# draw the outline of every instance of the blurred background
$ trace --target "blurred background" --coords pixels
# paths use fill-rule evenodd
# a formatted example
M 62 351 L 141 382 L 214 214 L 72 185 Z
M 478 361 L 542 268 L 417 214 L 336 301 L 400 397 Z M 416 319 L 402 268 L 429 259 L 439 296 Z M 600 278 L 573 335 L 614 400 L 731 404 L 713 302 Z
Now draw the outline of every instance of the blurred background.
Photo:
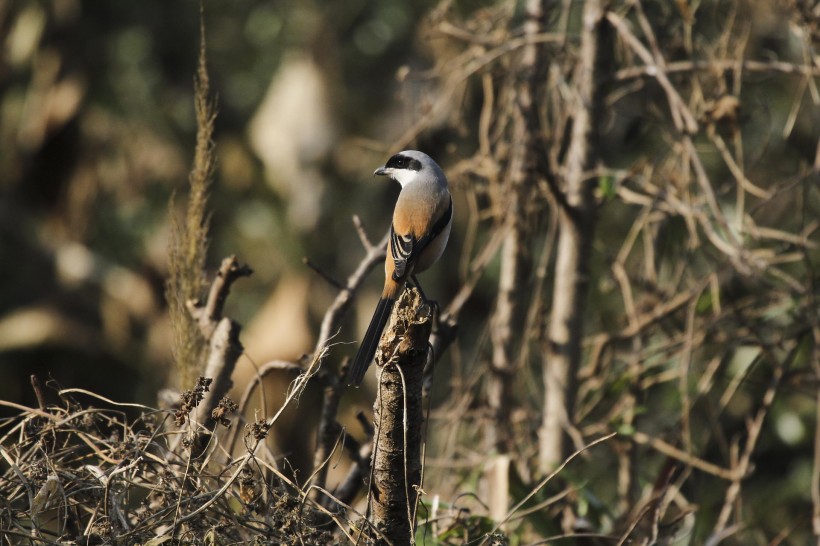
M 820 514 L 820 457 L 817 453 L 818 270 L 820 94 L 817 87 L 820 10 L 815 2 L 796 0 L 648 0 L 613 3 L 647 50 L 662 52 L 681 100 L 695 117 L 695 132 L 681 131 L 670 112 L 673 102 L 623 33 L 614 41 L 614 72 L 600 137 L 595 238 L 591 248 L 583 369 L 579 372 L 576 445 L 615 429 L 624 436 L 570 475 L 563 506 L 549 514 L 554 522 L 570 511 L 597 529 L 615 529 L 651 498 L 667 464 L 686 457 L 749 473 L 741 497 L 729 498 L 730 481 L 696 463 L 683 472 L 677 526 L 697 512 L 692 537 L 739 533 L 736 544 L 804 544 L 820 533 L 811 529 L 811 513 Z M 556 204 L 548 183 L 562 184 L 582 1 L 542 2 L 560 15 L 547 17 L 538 105 L 542 132 L 531 142 L 549 168 L 535 173 L 528 213 L 527 274 L 514 355 L 513 395 L 504 425 L 511 437 L 503 449 L 486 438 L 498 424 L 490 400 L 493 322 L 502 260 L 492 238 L 506 222 L 514 112 L 522 80 L 518 56 L 525 2 L 360 0 L 204 1 L 207 62 L 218 113 L 214 138 L 217 163 L 209 205 L 211 223 L 208 274 L 230 253 L 256 272 L 235 284 L 225 313 L 243 325 L 244 354 L 234 380 L 243 386 L 261 363 L 274 359 L 297 360 L 314 347 L 320 321 L 337 290 L 303 263 L 305 257 L 331 278 L 345 279 L 365 255 L 350 218 L 359 214 L 373 242 L 384 235 L 399 186 L 371 175 L 396 150 L 415 147 L 432 155 L 449 175 L 457 219 L 445 259 L 422 277 L 426 293 L 445 304 L 469 281 L 476 283 L 459 315 L 459 335 L 437 368 L 426 479 L 448 494 L 475 493 L 473 511 L 484 513 L 495 482 L 483 477 L 491 454 L 508 456 L 510 507 L 537 483 L 536 465 L 547 322 L 552 294 Z M 165 291 L 171 195 L 178 211 L 183 210 L 196 133 L 192 91 L 199 47 L 199 1 L 5 0 L 0 10 L 0 399 L 36 406 L 29 375 L 121 400 L 155 405 L 158 389 L 175 383 Z M 383 281 L 376 268 L 333 346 L 333 366 L 354 353 Z M 296 450 L 308 469 L 314 432 L 298 419 L 279 451 Z M 347 394 L 353 409 L 373 403 L 367 388 Z M 292 377 L 284 377 L 270 392 L 280 397 Z M 297 409 L 309 417 L 315 404 L 307 397 Z M 539 536 L 561 531 L 548 525 Z
M 193 84 L 199 46 L 199 2 L 150 2 L 10 1 L 0 4 L 0 32 L 3 48 L 0 70 L 0 271 L 0 398 L 32 403 L 28 377 L 32 373 L 122 399 L 153 403 L 158 387 L 174 381 L 163 283 L 166 276 L 170 196 L 177 191 L 183 207 L 195 139 Z M 374 242 L 382 237 L 399 186 L 371 176 L 435 92 L 433 78 L 422 75 L 400 85 L 396 76 L 407 66 L 423 71 L 429 63 L 424 51 L 434 46 L 419 38 L 419 21 L 433 3 L 389 1 L 335 2 L 205 2 L 207 61 L 218 112 L 215 134 L 217 173 L 212 186 L 210 276 L 224 256 L 234 253 L 256 273 L 239 284 L 227 312 L 245 326 L 243 341 L 250 355 L 260 363 L 273 358 L 295 359 L 313 348 L 318 322 L 336 291 L 301 262 L 305 256 L 329 275 L 343 280 L 364 255 L 350 218 L 360 214 Z M 434 130 L 415 142 L 447 165 L 449 151 Z M 372 292 L 359 301 L 365 309 L 375 302 L 378 279 L 373 278 Z M 353 341 L 359 333 L 354 323 L 338 340 Z

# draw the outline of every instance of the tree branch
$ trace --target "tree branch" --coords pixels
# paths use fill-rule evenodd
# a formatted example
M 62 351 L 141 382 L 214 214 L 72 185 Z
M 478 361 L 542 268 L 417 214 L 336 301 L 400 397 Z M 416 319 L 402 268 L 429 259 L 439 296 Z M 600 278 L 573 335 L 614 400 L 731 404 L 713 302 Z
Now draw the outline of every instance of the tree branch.
M 372 464 L 371 499 L 371 522 L 385 538 L 376 538 L 378 544 L 392 544 L 399 545 L 412 543 L 415 526 L 415 515 L 421 482 L 421 432 L 423 419 L 422 402 L 422 376 L 428 352 L 428 342 L 432 327 L 432 313 L 415 288 L 407 288 L 399 299 L 381 341 L 377 355 L 377 364 L 381 367 L 377 396 L 374 406 L 375 421 L 374 452 Z
M 571 139 L 568 149 L 564 176 L 567 208 L 559 208 L 559 233 L 551 314 L 546 335 L 547 343 L 543 365 L 545 396 L 540 434 L 540 464 L 542 472 L 548 472 L 562 461 L 567 451 L 565 432 L 571 425 L 574 403 L 576 378 L 581 358 L 582 324 L 588 281 L 588 256 L 595 219 L 594 196 L 594 185 L 589 176 L 597 159 L 595 151 L 603 97 L 601 84 L 604 65 L 604 50 L 611 48 L 604 4 L 601 0 L 588 0 L 584 5 L 581 46 L 576 74 L 577 95 L 573 115 Z

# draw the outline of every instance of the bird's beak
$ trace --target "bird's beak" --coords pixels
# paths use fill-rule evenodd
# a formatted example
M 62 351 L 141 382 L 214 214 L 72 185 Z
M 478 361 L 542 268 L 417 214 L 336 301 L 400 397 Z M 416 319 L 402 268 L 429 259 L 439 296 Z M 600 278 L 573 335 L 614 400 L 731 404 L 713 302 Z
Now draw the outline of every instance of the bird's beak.
M 378 175 L 379 176 L 386 176 L 390 174 L 391 174 L 392 170 L 383 166 L 381 167 L 380 167 L 374 171 L 374 176 Z

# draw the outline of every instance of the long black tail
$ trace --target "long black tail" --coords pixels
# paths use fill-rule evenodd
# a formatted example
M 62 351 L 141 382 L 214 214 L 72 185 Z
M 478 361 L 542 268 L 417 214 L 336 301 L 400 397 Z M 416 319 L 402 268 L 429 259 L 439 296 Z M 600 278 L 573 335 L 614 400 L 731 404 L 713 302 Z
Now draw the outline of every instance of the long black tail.
M 349 385 L 359 385 L 373 359 L 384 328 L 387 323 L 396 300 L 388 298 L 381 298 L 378 303 L 372 319 L 357 353 L 349 370 L 347 380 Z

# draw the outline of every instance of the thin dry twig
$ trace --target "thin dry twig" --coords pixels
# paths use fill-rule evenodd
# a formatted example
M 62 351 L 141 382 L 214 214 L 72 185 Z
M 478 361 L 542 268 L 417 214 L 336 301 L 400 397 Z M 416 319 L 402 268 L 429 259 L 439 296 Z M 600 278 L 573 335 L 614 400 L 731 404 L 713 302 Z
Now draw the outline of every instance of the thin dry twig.
M 480 544 L 479 546 L 483 546 L 491 535 L 498 531 L 504 523 L 514 516 L 516 512 L 558 475 L 562 472 L 565 467 L 580 454 L 616 436 L 614 432 L 597 439 L 577 450 L 569 456 L 557 467 L 537 484 L 529 493 L 510 510 L 502 521 L 498 522 L 494 528 Z

